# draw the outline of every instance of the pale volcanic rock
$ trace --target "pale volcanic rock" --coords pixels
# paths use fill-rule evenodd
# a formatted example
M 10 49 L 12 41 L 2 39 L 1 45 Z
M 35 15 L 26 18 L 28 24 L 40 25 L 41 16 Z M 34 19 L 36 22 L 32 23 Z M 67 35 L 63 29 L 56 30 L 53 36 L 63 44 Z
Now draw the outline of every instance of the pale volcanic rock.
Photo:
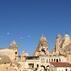
M 49 51 L 48 53 L 48 43 L 46 39 L 47 38 L 42 36 L 40 39 L 39 43 L 35 52 L 35 56 L 48 55 Z

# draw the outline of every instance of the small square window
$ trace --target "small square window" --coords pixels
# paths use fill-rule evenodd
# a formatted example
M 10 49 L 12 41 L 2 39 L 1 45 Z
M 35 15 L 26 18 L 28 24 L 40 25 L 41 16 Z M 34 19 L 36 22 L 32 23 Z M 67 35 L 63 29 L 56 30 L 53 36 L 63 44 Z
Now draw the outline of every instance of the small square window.
M 17 52 L 14 53 L 17 54 Z
M 32 63 L 28 64 L 29 66 L 29 68 L 34 68 L 34 64 Z

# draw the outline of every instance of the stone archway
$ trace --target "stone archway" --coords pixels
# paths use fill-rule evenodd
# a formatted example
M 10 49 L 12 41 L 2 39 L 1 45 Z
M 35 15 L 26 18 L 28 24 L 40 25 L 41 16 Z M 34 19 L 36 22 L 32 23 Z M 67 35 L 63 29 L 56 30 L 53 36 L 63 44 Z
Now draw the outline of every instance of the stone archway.
M 41 64 L 40 71 L 45 71 L 45 67 L 46 66 L 42 65 Z
M 46 71 L 50 71 L 49 66 L 48 64 L 46 67 Z

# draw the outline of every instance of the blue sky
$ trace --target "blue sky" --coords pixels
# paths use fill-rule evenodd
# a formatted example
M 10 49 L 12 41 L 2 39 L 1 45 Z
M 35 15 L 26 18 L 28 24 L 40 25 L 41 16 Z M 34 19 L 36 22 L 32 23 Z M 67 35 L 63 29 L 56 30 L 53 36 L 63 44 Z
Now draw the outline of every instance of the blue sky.
M 55 39 L 57 34 L 61 34 L 63 35 L 67 33 L 67 34 L 71 35 L 71 0 L 3 0 L 1 1 L 0 2 L 0 47 L 3 48 L 8 47 L 10 42 L 13 40 L 16 40 L 19 50 L 20 54 L 21 53 L 23 49 L 24 50 L 30 54 L 34 53 L 34 52 L 36 48 L 38 43 L 41 36 L 42 35 L 43 35 L 47 38 L 49 45 L 49 50 L 50 52 L 53 47 L 54 47 Z

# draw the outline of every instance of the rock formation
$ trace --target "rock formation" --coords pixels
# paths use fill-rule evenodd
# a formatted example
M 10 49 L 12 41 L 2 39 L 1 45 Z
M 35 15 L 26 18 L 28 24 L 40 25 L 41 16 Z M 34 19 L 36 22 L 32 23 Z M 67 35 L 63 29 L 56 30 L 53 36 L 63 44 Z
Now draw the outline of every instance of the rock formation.
M 63 42 L 62 47 L 63 48 L 71 43 L 71 39 L 69 35 L 67 34 L 65 34 L 62 42 Z
M 67 34 L 66 33 L 62 39 L 61 35 L 58 35 L 56 39 L 55 47 L 53 52 L 54 52 L 55 55 L 62 55 L 66 56 L 68 61 L 71 62 L 71 56 L 70 58 L 71 54 L 71 37 Z
M 57 35 L 56 39 L 55 48 L 54 50 L 57 55 L 60 53 L 60 50 L 62 42 L 62 36 L 61 35 Z
M 48 55 L 48 43 L 45 37 L 42 36 L 40 39 L 38 46 L 35 52 L 35 56 L 46 55 Z

